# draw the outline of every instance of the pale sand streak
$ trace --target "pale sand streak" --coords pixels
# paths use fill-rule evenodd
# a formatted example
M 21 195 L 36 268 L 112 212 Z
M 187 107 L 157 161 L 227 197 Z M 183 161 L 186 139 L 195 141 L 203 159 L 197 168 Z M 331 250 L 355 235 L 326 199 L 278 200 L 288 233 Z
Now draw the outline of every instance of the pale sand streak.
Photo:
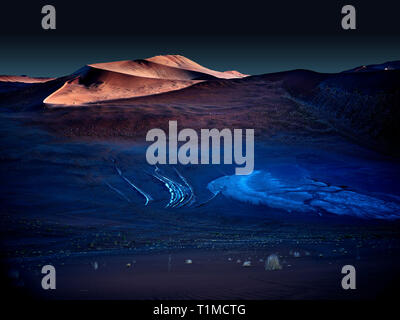
M 148 194 L 142 190 L 134 184 L 127 178 L 123 175 L 121 170 L 120 170 L 116 164 L 115 163 L 115 168 L 120 177 L 124 180 L 133 188 L 138 192 L 146 199 L 145 204 L 146 207 L 148 203 L 154 199 Z
M 185 206 L 188 205 L 189 207 L 194 200 L 194 195 L 192 187 L 188 183 L 184 177 L 176 170 L 178 175 L 184 182 L 187 185 L 185 186 L 165 176 L 160 173 L 160 169 L 156 166 L 153 176 L 165 185 L 170 193 L 170 198 L 169 202 L 165 207 L 174 207 L 172 208 Z
M 110 189 L 114 191 L 122 197 L 129 202 L 131 202 L 129 198 L 121 191 L 111 185 L 107 182 L 104 183 L 110 188 Z

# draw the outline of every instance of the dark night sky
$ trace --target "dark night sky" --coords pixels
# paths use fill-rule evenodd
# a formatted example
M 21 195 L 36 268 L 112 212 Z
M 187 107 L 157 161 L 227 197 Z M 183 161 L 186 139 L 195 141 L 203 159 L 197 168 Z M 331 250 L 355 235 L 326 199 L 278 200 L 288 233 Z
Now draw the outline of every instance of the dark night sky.
M 144 2 L 115 0 L 105 3 L 98 1 L 14 1 L 9 4 L 2 3 L 0 14 L 0 74 L 26 74 L 34 76 L 57 76 L 70 73 L 88 63 L 126 59 L 138 59 L 160 54 L 182 54 L 208 67 L 219 70 L 236 69 L 244 73 L 257 74 L 299 68 L 305 68 L 323 72 L 335 72 L 361 65 L 400 59 L 400 23 L 397 15 L 400 11 L 398 1 L 315 1 L 257 1 L 234 2 L 216 1 L 182 1 Z M 352 3 L 357 9 L 357 30 L 346 31 L 341 29 L 341 6 Z M 53 4 L 57 10 L 57 30 L 41 30 L 41 7 L 46 4 Z

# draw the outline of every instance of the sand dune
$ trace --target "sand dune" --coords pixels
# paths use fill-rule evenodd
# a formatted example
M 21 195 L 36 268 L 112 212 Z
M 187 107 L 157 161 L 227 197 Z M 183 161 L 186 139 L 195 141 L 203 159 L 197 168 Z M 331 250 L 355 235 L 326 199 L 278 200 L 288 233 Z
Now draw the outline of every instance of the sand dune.
M 131 75 L 142 77 L 172 80 L 205 80 L 217 78 L 207 73 L 189 70 L 181 68 L 168 66 L 150 61 L 145 60 L 129 60 L 104 63 L 91 64 L 90 67 Z
M 183 56 L 179 55 L 164 55 L 160 56 L 156 56 L 145 60 L 153 62 L 163 65 L 188 70 L 200 72 L 214 76 L 218 78 L 225 79 L 241 78 L 248 76 L 237 71 L 228 71 L 222 72 L 216 71 L 206 68 L 187 58 Z
M 390 61 L 380 64 L 375 64 L 359 66 L 355 68 L 348 70 L 344 71 L 344 73 L 368 72 L 385 71 L 396 70 L 400 70 L 400 61 Z
M 71 80 L 69 80 L 60 88 L 44 99 L 43 102 L 49 105 L 65 106 L 78 105 L 111 100 L 139 97 L 153 95 L 177 90 L 188 87 L 199 82 L 211 80 L 241 78 L 247 76 L 235 71 L 220 72 L 208 69 L 182 56 L 168 55 L 170 56 L 159 56 L 142 60 L 128 60 L 104 63 L 91 64 L 81 69 L 74 74 Z
M 168 80 L 162 79 L 141 77 L 89 67 L 87 67 L 80 75 L 68 81 L 59 89 L 44 99 L 43 103 L 54 105 L 80 105 L 95 102 L 144 96 L 149 95 L 172 91 L 187 87 L 201 80 Z
M 31 83 L 41 83 L 46 82 L 52 80 L 54 80 L 54 78 L 34 77 L 22 76 L 4 75 L 0 75 L 0 82 L 12 82 Z

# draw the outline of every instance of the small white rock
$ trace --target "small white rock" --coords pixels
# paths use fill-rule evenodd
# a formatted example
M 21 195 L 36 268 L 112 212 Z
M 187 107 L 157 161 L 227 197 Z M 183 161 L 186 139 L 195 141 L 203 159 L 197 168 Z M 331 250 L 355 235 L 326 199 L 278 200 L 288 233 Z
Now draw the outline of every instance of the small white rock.
M 99 266 L 97 261 L 96 261 L 92 263 L 92 265 L 95 271 L 96 270 L 97 270 Z
M 265 270 L 270 270 L 268 271 L 277 270 L 281 270 L 282 268 L 282 267 L 279 260 L 278 256 L 275 254 L 271 254 L 267 259 L 265 263 Z
M 244 267 L 250 267 L 251 265 L 251 261 L 244 261 L 242 265 Z

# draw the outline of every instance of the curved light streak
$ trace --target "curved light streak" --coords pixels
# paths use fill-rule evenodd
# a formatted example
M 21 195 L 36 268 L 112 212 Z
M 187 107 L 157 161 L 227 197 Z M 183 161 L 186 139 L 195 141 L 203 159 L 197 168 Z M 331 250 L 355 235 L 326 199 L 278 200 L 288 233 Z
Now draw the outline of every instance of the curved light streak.
M 170 199 L 165 208 L 169 207 L 176 208 L 184 206 L 189 205 L 193 202 L 194 195 L 191 187 L 183 177 L 177 172 L 179 177 L 183 180 L 186 186 L 183 185 L 169 178 L 162 174 L 161 175 L 160 169 L 156 166 L 153 176 L 158 180 L 163 183 L 168 190 L 170 194 Z
M 219 190 L 214 193 L 213 194 L 209 199 L 197 205 L 197 207 L 200 207 L 210 202 L 211 201 L 217 196 L 221 193 L 221 190 Z
M 122 197 L 129 202 L 131 202 L 129 198 L 121 191 L 111 185 L 107 182 L 104 183 L 112 190 L 118 194 Z
M 145 198 L 145 205 L 146 207 L 148 203 L 154 199 L 148 194 L 142 190 L 133 183 L 126 177 L 122 174 L 122 172 L 115 163 L 115 168 L 119 176 L 124 180 L 134 189 L 139 193 Z

